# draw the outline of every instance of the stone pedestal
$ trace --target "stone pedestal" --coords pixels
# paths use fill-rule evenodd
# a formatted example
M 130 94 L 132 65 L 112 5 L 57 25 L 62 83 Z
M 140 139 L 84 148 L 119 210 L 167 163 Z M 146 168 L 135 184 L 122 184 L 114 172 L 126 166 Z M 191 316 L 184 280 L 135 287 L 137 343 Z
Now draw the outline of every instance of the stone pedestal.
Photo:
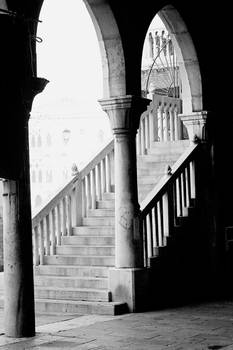
M 195 142 L 198 140 L 204 141 L 206 138 L 205 132 L 205 128 L 207 116 L 207 112 L 205 111 L 201 111 L 199 112 L 195 112 L 191 114 L 187 115 L 180 114 L 180 117 L 182 121 L 187 129 L 189 138 L 190 141 Z
M 149 295 L 150 291 L 149 285 L 150 281 L 149 275 L 151 271 L 147 268 L 128 268 L 122 269 L 112 268 L 109 272 L 109 288 L 111 292 L 113 301 L 123 301 L 127 303 L 129 312 L 147 311 L 150 301 Z

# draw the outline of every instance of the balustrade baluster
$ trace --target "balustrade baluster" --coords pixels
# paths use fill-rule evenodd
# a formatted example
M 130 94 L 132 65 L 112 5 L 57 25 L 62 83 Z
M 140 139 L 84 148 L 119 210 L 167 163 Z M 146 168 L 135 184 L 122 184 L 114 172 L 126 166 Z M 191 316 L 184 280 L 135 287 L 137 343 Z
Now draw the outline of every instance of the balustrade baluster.
M 49 221 L 49 216 L 47 215 L 43 220 L 44 231 L 45 241 L 45 253 L 46 255 L 50 255 L 50 242 Z
M 165 193 L 162 198 L 162 204 L 163 220 L 164 234 L 164 238 L 168 237 L 169 235 L 169 208 L 168 197 L 168 193 Z
M 152 142 L 156 141 L 155 140 L 155 117 L 152 110 L 151 112 L 150 110 L 148 118 L 149 126 L 148 125 L 149 131 L 149 147 L 151 147 Z
M 88 214 L 88 209 L 91 209 L 91 204 L 92 206 L 91 199 L 92 201 L 91 194 L 91 174 L 89 174 L 91 173 L 87 174 L 86 179 L 86 185 L 87 201 L 87 216 Z
M 190 164 L 191 185 L 191 198 L 195 199 L 196 197 L 196 190 L 195 175 L 195 163 L 193 160 Z
M 68 194 L 66 197 L 66 202 L 67 218 L 67 224 L 68 236 L 71 236 L 72 234 L 72 225 L 71 208 L 71 194 Z
M 154 256 L 156 253 L 156 247 L 160 246 L 159 245 L 159 236 L 158 219 L 158 212 L 157 203 L 156 203 L 153 211 L 154 217 L 154 224 L 155 222 L 154 230 L 155 234 L 154 235 L 155 239 L 154 237 Z
M 171 105 L 169 109 L 170 126 L 170 141 L 174 141 L 175 137 L 174 132 L 174 115 L 173 110 Z
M 186 176 L 186 184 L 187 192 L 186 190 L 187 194 L 187 207 L 190 207 L 191 193 L 191 189 L 190 174 L 190 169 L 189 165 L 185 168 Z
M 174 115 L 174 133 L 175 140 L 176 142 L 179 138 L 178 125 L 178 118 L 177 107 L 175 106 L 173 111 Z
M 146 218 L 147 217 L 143 218 L 142 223 L 143 236 L 144 242 L 144 253 L 145 267 L 149 266 L 148 265 L 148 251 L 147 234 Z
M 163 246 L 163 227 L 162 212 L 162 208 L 163 210 L 161 203 L 162 205 L 161 199 L 158 203 L 157 207 L 158 213 L 158 238 L 159 246 Z
M 38 232 L 38 228 L 37 226 L 32 230 L 33 234 L 33 255 L 34 261 L 33 261 L 35 266 L 38 266 L 39 264 L 39 245 L 38 241 L 39 242 Z
M 150 218 L 150 217 L 149 213 L 146 217 L 147 236 L 147 242 L 148 256 L 149 258 L 153 256 L 153 252 L 152 237 L 152 230 Z
M 177 195 L 178 193 L 178 207 L 179 209 L 178 216 L 183 216 L 183 206 L 182 191 L 182 184 L 181 175 L 180 175 L 177 180 L 178 180 Z
M 183 207 L 186 208 L 187 206 L 187 196 L 186 185 L 186 181 L 185 170 L 181 173 L 182 189 L 182 195 Z
M 137 149 L 137 155 L 142 155 L 141 142 L 141 121 L 140 124 L 137 135 L 136 134 Z
M 111 192 L 111 171 L 110 162 L 109 153 L 106 157 L 106 190 L 108 193 Z
M 71 202 L 71 220 L 72 226 L 76 226 L 77 224 L 78 205 L 77 198 L 77 183 L 75 183 L 72 189 L 70 194 Z M 79 199 L 82 200 L 82 198 Z
M 163 139 L 165 142 L 168 141 L 169 137 L 168 136 L 169 132 L 168 128 L 169 130 L 168 118 L 168 114 L 167 109 L 168 111 L 168 107 L 169 106 L 165 105 L 163 113 Z
M 86 187 L 86 178 L 87 177 L 83 178 L 81 182 L 82 198 L 82 213 L 83 217 L 86 217 L 87 215 L 87 202 Z
M 111 184 L 111 191 L 115 191 L 115 168 L 114 163 L 115 165 L 114 158 L 114 150 L 112 150 L 109 155 L 110 163 L 110 168 Z
M 158 141 L 162 142 L 163 140 L 163 118 L 162 113 L 163 115 L 162 106 L 163 105 L 159 105 L 158 108 L 157 112 L 158 118 Z
M 44 220 L 40 221 L 38 226 L 39 242 L 39 249 L 40 261 L 40 265 L 43 265 L 44 263 L 45 248 L 44 247 L 44 225 L 43 221 Z
M 51 255 L 55 255 L 55 236 L 54 219 L 54 212 L 55 211 L 51 210 L 48 216 L 49 223 L 49 227 L 50 243 L 50 253 Z
M 149 116 L 148 111 L 146 111 L 145 118 L 145 153 L 147 153 L 147 151 L 150 147 L 150 139 L 149 124 Z
M 61 202 L 62 204 L 62 236 L 66 236 L 67 235 L 66 224 L 67 217 L 66 214 L 66 201 L 64 197 Z
M 155 213 L 155 209 L 154 206 L 151 210 L 151 214 L 152 226 L 152 241 L 153 243 L 152 248 L 152 252 L 153 256 L 155 255 L 156 241 L 156 227 L 155 216 L 154 211 Z
M 97 196 L 97 200 L 101 200 L 102 199 L 101 186 L 102 188 L 101 183 L 101 178 L 100 173 L 101 175 L 100 163 L 98 163 L 95 170 L 96 176 L 96 188 Z
M 61 245 L 61 203 L 58 203 L 58 204 L 55 209 L 56 224 L 57 232 L 56 230 L 57 234 L 57 245 Z
M 96 209 L 96 183 L 95 168 L 91 170 L 91 209 Z
M 101 179 L 102 181 L 101 180 L 102 188 L 102 193 L 105 193 L 106 191 L 106 160 L 105 158 L 101 160 Z

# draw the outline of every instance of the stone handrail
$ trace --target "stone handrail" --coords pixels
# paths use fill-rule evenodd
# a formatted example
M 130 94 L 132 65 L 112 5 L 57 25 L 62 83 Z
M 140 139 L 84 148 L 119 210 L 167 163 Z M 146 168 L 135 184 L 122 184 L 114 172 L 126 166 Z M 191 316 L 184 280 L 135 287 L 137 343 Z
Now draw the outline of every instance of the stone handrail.
M 144 249 L 144 260 L 145 266 L 149 266 L 149 259 L 157 255 L 158 248 L 166 245 L 166 240 L 172 233 L 174 225 L 179 217 L 186 216 L 188 208 L 193 204 L 196 199 L 196 185 L 195 181 L 196 177 L 196 165 L 197 153 L 199 150 L 199 144 L 191 144 L 174 165 L 172 168 L 168 167 L 168 173 L 159 182 L 143 201 L 141 205 L 140 224 L 143 235 Z
M 182 123 L 178 115 L 181 111 L 181 99 L 155 94 L 154 93 L 152 100 L 147 109 L 141 116 L 139 130 L 136 138 L 137 150 L 137 155 L 144 155 L 150 147 L 152 142 L 156 141 L 161 142 L 181 140 L 183 136 L 182 133 Z
M 67 235 L 72 235 L 72 226 L 82 225 L 82 218 L 88 216 L 88 209 L 95 209 L 97 200 L 102 200 L 104 192 L 111 192 L 114 181 L 114 145 L 112 140 L 107 146 L 94 157 L 92 161 L 88 163 L 86 167 L 79 173 L 54 197 L 46 204 L 44 208 L 37 213 L 32 219 L 33 237 L 34 265 L 43 264 L 45 255 L 52 255 L 56 254 L 56 246 L 61 244 L 61 237 Z

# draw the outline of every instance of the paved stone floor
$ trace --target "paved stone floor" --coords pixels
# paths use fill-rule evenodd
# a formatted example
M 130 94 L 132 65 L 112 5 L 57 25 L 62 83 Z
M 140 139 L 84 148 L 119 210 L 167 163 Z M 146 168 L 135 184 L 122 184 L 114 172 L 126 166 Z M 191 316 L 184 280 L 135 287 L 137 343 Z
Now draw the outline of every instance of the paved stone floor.
M 130 314 L 119 316 L 97 316 L 99 315 L 75 317 L 75 315 L 66 317 L 62 316 L 37 315 L 36 319 L 37 329 L 37 333 L 35 337 L 27 339 L 20 339 L 8 338 L 1 334 L 0 339 L 0 349 L 18 350 L 25 349 L 41 350 L 62 349 L 95 350 L 113 350 L 118 349 L 141 350 L 147 349 L 150 350 L 170 349 L 177 350 L 183 349 L 188 350 L 221 349 L 228 350 L 233 350 L 233 301 L 226 301 L 224 302 L 214 302 L 157 311 L 142 313 Z M 2 320 L 1 321 L 0 327 L 2 331 Z M 0 316 L 2 318 L 2 312 Z

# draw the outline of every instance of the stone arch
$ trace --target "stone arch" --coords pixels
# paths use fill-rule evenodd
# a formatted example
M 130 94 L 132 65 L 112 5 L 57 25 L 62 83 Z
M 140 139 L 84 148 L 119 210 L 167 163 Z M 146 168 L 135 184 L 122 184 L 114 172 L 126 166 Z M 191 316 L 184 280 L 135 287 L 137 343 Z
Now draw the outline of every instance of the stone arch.
M 96 1 L 92 0 L 83 0 L 90 15 L 95 28 L 99 43 L 102 60 L 103 76 L 103 97 L 105 98 L 124 95 L 126 94 L 126 84 L 125 61 L 121 38 L 115 18 L 111 9 L 106 0 L 100 0 Z
M 183 114 L 189 114 L 195 112 L 202 111 L 203 107 L 202 92 L 202 84 L 199 64 L 195 48 L 191 37 L 189 33 L 185 23 L 181 17 L 178 11 L 171 5 L 167 5 L 161 9 L 158 13 L 159 16 L 164 23 L 172 38 L 178 58 L 182 82 L 183 88 L 182 98 L 183 102 Z

